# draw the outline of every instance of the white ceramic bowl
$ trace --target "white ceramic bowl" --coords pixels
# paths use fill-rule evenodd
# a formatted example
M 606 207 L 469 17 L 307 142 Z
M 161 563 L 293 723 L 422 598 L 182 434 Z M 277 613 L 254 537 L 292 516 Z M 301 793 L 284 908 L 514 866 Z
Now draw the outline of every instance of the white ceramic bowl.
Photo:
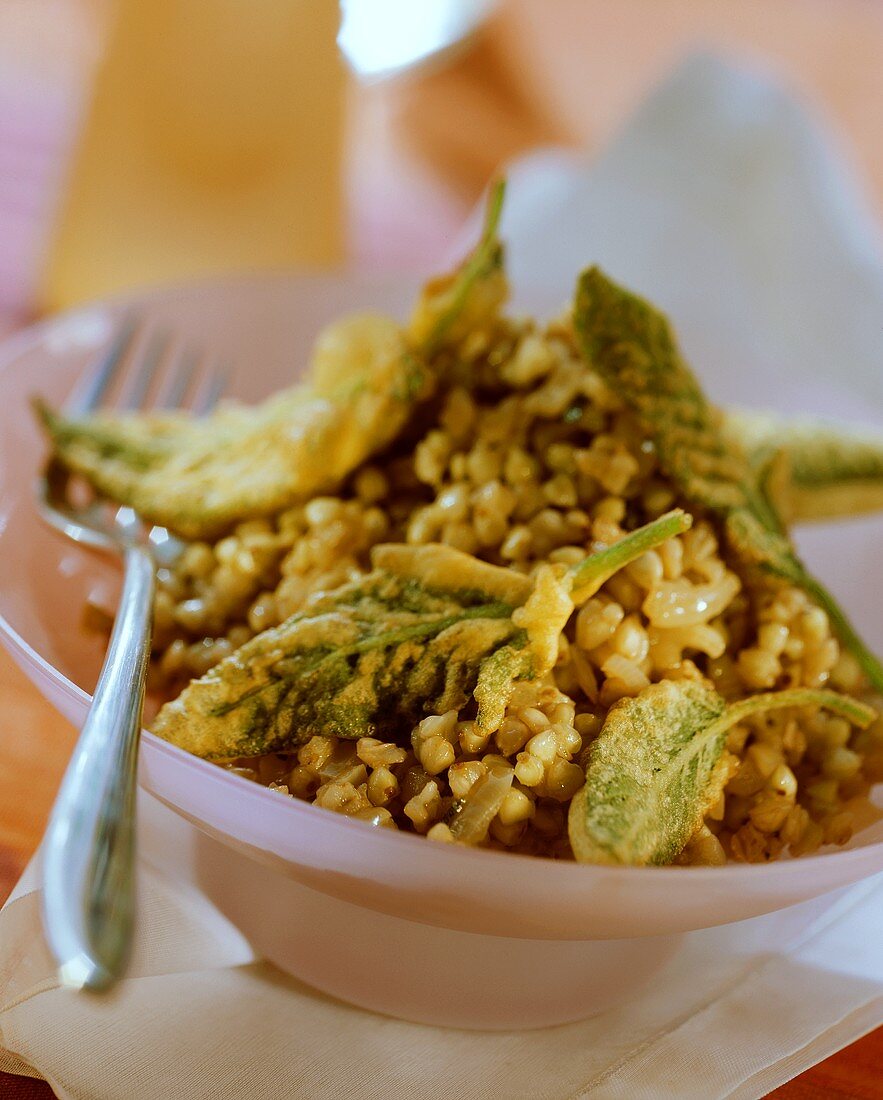
M 846 849 L 773 865 L 675 869 L 623 869 L 576 865 L 443 845 L 369 826 L 280 796 L 182 752 L 146 733 L 142 742 L 140 778 L 146 788 L 208 836 L 196 874 L 206 891 L 270 959 L 315 986 L 364 1006 L 413 1019 L 480 1027 L 540 1026 L 588 1015 L 628 996 L 664 964 L 685 932 L 769 914 L 817 897 L 820 903 L 802 909 L 810 918 L 841 888 L 883 869 L 883 825 L 863 831 Z M 27 403 L 34 393 L 59 402 L 108 336 L 121 303 L 81 310 L 37 326 L 5 343 L 0 355 L 0 636 L 14 657 L 48 699 L 72 722 L 82 723 L 101 657 L 101 642 L 80 629 L 82 609 L 87 596 L 111 597 L 119 579 L 116 564 L 80 550 L 40 525 L 32 501 L 32 485 L 44 448 Z M 403 315 L 410 297 L 399 288 L 330 277 L 261 277 L 159 292 L 137 299 L 142 314 L 234 362 L 233 394 L 255 400 L 290 382 L 303 368 L 320 325 L 352 309 L 381 308 Z M 872 644 L 883 649 L 875 547 L 883 540 L 883 523 L 868 520 L 814 533 L 805 547 L 811 562 L 841 597 Z M 378 952 L 396 961 L 381 984 L 375 978 Z M 763 389 L 746 371 L 746 400 Z

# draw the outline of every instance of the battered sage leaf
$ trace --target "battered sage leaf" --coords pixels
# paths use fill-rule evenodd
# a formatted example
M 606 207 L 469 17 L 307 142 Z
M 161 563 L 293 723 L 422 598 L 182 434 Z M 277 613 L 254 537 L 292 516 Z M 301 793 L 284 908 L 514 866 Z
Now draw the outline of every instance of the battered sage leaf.
M 503 266 L 503 249 L 498 237 L 498 228 L 505 192 L 505 181 L 499 180 L 491 187 L 486 208 L 484 228 L 478 244 L 457 270 L 450 274 L 430 281 L 424 287 L 412 316 L 409 330 L 412 341 L 430 356 L 446 345 L 453 345 L 470 333 L 482 329 L 495 318 L 509 293 Z
M 445 546 L 385 545 L 374 550 L 372 573 L 315 599 L 307 609 L 249 641 L 159 711 L 153 732 L 197 755 L 213 759 L 256 755 L 297 746 L 317 734 L 353 739 L 364 736 L 407 737 L 414 724 L 427 715 L 461 708 L 473 694 L 478 703 L 477 722 L 489 730 L 499 727 L 514 682 L 546 675 L 556 659 L 558 638 L 574 607 L 572 590 L 582 599 L 596 591 L 613 572 L 689 526 L 689 516 L 674 512 L 625 537 L 568 571 L 545 566 L 534 581 L 510 569 L 497 567 Z
M 603 729 L 590 748 L 585 787 L 572 800 L 568 821 L 569 839 L 578 861 L 616 865 L 670 864 L 702 823 L 730 778 L 735 759 L 725 753 L 726 733 L 735 724 L 753 714 L 774 709 L 809 706 L 828 708 L 864 729 L 876 718 L 874 710 L 854 700 L 825 690 L 797 689 L 752 696 L 730 706 L 710 687 L 693 681 L 665 681 L 650 686 L 633 699 L 623 699 L 609 710 Z
M 298 500 L 337 485 L 352 469 L 396 438 L 418 399 L 432 387 L 428 369 L 409 347 L 399 326 L 390 319 L 365 313 L 336 323 L 321 332 L 314 349 L 308 382 L 282 391 L 256 407 L 227 402 L 208 418 L 194 418 L 183 413 L 127 414 L 101 413 L 69 420 L 41 403 L 36 405 L 57 457 L 67 467 L 87 479 L 101 495 L 134 508 L 141 517 L 188 538 L 213 538 L 239 520 L 276 513 Z
M 816 521 L 865 514 L 883 509 L 883 434 L 826 421 L 792 420 L 767 413 L 731 409 L 726 411 L 725 430 L 728 439 L 744 447 L 755 470 L 773 477 L 772 494 L 783 514 L 791 521 Z
M 661 468 L 674 481 L 685 501 L 701 505 L 720 517 L 729 551 L 747 567 L 757 568 L 800 587 L 826 612 L 845 646 L 853 653 L 872 686 L 883 692 L 883 665 L 866 647 L 831 594 L 805 568 L 796 555 L 774 503 L 749 462 L 745 450 L 725 436 L 721 414 L 710 405 L 680 353 L 666 317 L 646 301 L 616 285 L 595 266 L 580 276 L 574 310 L 574 324 L 584 355 L 615 393 L 632 409 L 655 446 Z
M 316 493 L 332 490 L 360 464 L 396 439 L 418 403 L 432 394 L 437 381 L 431 360 L 440 349 L 493 318 L 506 296 L 501 247 L 496 234 L 503 194 L 501 183 L 492 191 L 481 241 L 456 273 L 428 283 L 417 303 L 409 326 L 405 330 L 390 318 L 371 314 L 357 315 L 330 325 L 318 337 L 306 382 L 282 391 L 256 407 L 227 402 L 209 417 L 197 419 L 180 412 L 144 415 L 103 413 L 69 419 L 39 401 L 34 403 L 60 463 L 85 478 L 103 496 L 134 508 L 141 517 L 188 538 L 214 538 L 239 521 L 275 513 Z

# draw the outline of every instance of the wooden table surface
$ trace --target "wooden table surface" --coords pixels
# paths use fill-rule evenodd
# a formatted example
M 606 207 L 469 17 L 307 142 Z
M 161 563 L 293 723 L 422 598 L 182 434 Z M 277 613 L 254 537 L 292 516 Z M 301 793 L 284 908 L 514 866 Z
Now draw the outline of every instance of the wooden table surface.
M 383 249 L 404 209 L 394 200 L 410 187 L 409 209 L 424 214 L 404 255 L 442 247 L 495 169 L 508 158 L 535 145 L 555 142 L 594 148 L 605 141 L 652 83 L 681 55 L 694 45 L 716 46 L 772 64 L 835 123 L 851 145 L 853 159 L 865 177 L 878 209 L 883 211 L 883 21 L 883 5 L 876 0 L 752 0 L 722 5 L 718 0 L 602 0 L 511 0 L 460 55 L 413 78 L 362 90 L 355 101 L 352 152 L 356 182 L 362 179 L 362 210 L 356 209 L 356 253 L 365 261 L 382 267 L 391 254 Z M 4 652 L 0 653 L 0 901 L 5 898 L 37 845 L 76 732 L 44 702 Z M 879 1100 L 883 1097 L 883 1028 L 813 1068 L 772 1094 L 789 1100 Z M 0 1074 L 0 1095 L 6 1100 L 34 1100 L 52 1095 L 43 1082 Z M 386 222 L 373 201 L 379 194 L 385 197 Z

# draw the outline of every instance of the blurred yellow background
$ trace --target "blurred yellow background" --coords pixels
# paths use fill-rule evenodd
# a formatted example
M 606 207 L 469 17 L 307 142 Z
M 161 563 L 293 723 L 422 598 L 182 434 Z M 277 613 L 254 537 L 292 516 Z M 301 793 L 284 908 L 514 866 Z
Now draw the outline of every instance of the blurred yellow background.
M 336 41 L 340 15 L 336 0 L 287 0 L 283 3 L 255 3 L 251 0 L 117 0 L 112 16 L 104 62 L 100 66 L 51 248 L 41 304 L 51 309 L 103 295 L 116 289 L 233 270 L 335 263 L 342 255 L 341 208 L 344 72 Z

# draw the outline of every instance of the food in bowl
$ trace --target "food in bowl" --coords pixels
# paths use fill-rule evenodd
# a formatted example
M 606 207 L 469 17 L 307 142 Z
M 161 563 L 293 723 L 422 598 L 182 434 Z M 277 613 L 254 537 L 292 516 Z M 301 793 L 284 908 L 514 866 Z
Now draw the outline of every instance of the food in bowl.
M 159 571 L 153 685 L 168 698 L 152 728 L 170 741 L 277 791 L 379 826 L 405 829 L 439 841 L 611 864 L 756 862 L 845 842 L 872 810 L 866 795 L 883 773 L 883 727 L 870 704 L 883 689 L 883 671 L 829 594 L 800 564 L 786 532 L 786 519 L 818 518 L 881 505 L 883 445 L 713 409 L 681 357 L 665 317 L 594 268 L 581 275 L 573 308 L 546 326 L 506 316 L 497 189 L 482 240 L 457 273 L 426 285 L 408 326 L 364 314 L 336 323 L 318 338 L 309 380 L 253 408 L 231 404 L 210 417 L 98 415 L 75 421 L 42 409 L 56 457 L 101 493 L 189 540 L 175 566 Z

